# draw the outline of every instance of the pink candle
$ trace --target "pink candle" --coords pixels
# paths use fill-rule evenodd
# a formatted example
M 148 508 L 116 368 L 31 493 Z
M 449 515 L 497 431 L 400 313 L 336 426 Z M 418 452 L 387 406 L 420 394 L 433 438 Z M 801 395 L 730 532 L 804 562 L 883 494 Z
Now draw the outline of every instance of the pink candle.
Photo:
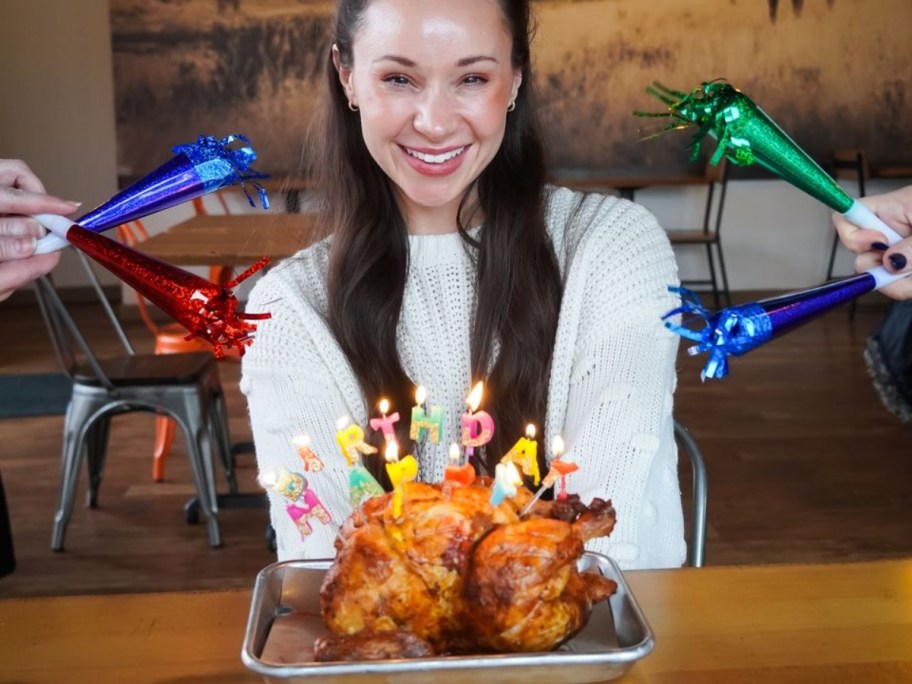
M 389 401 L 385 398 L 379 401 L 379 409 L 382 417 L 370 419 L 369 423 L 371 428 L 382 432 L 387 443 L 395 441 L 396 437 L 394 425 L 400 420 L 399 412 L 387 416 L 389 409 Z
M 477 411 L 483 392 L 483 383 L 478 381 L 466 400 L 469 411 L 461 416 L 462 445 L 466 447 L 466 453 L 469 458 L 474 454 L 474 449 L 485 445 L 492 439 L 494 432 L 494 423 L 492 418 L 486 411 Z

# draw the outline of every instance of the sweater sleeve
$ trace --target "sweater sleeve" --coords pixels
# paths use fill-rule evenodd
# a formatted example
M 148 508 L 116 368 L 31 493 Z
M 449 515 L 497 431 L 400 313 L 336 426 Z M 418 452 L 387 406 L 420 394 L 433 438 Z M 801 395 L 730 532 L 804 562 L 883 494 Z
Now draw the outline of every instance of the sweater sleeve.
M 673 254 L 665 233 L 645 209 L 625 201 L 606 200 L 593 207 L 594 202 L 585 202 L 573 221 L 586 222 L 566 285 L 565 298 L 578 302 L 578 323 L 573 348 L 563 432 L 568 448 L 567 457 L 577 462 L 581 469 L 569 477 L 569 490 L 579 493 L 584 502 L 596 497 L 612 499 L 619 523 L 610 538 L 591 540 L 589 548 L 609 554 L 624 568 L 648 568 L 681 566 L 686 555 L 672 416 L 677 338 L 662 325 L 661 316 L 676 305 L 667 288 L 678 281 Z
M 255 341 L 243 358 L 241 390 L 246 395 L 260 473 L 282 469 L 304 474 L 310 487 L 332 516 L 329 525 L 313 517 L 306 520 L 313 532 L 304 536 L 286 510 L 287 501 L 275 492 L 269 491 L 271 518 L 277 537 L 279 560 L 333 557 L 337 526 L 342 524 L 350 512 L 348 497 L 348 467 L 335 441 L 335 426 L 340 417 L 354 413 L 338 374 L 349 367 L 343 361 L 341 368 L 331 356 L 335 346 L 324 320 L 296 278 L 293 265 L 286 273 L 272 272 L 258 282 L 249 299 L 247 311 L 270 311 L 271 318 L 260 323 Z M 325 464 L 320 472 L 306 472 L 292 440 L 303 435 L 310 436 L 312 449 Z

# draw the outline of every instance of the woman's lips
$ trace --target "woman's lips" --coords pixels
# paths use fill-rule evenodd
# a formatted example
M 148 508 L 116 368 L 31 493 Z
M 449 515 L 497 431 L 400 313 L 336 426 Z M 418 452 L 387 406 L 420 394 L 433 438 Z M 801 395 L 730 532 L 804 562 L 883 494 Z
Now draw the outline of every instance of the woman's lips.
M 470 146 L 466 145 L 442 150 L 420 150 L 399 145 L 411 167 L 419 173 L 428 176 L 445 176 L 453 173 L 461 166 L 465 158 L 465 153 Z

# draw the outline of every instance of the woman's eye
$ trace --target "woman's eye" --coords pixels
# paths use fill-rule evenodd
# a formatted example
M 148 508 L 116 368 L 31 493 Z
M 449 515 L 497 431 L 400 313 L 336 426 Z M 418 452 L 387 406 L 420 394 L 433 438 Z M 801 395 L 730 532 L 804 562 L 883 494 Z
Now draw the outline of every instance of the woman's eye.
M 400 86 L 405 86 L 409 85 L 409 80 L 406 76 L 398 75 L 391 75 L 393 76 L 388 76 L 383 79 L 384 81 L 393 85 Z
M 487 78 L 481 75 L 477 74 L 472 74 L 464 78 L 464 82 L 468 85 L 482 85 L 488 82 Z

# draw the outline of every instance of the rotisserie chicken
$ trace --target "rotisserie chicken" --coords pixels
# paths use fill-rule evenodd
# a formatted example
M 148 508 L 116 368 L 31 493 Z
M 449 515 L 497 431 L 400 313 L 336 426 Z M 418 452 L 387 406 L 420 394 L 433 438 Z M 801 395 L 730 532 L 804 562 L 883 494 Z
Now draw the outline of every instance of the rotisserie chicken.
M 317 640 L 315 648 L 317 660 L 355 660 L 447 654 L 552 650 L 584 627 L 593 604 L 615 593 L 616 583 L 595 573 L 579 573 L 576 566 L 586 540 L 611 534 L 616 514 L 610 503 L 597 499 L 585 507 L 574 496 L 564 501 L 538 501 L 521 521 L 518 513 L 532 498 L 526 489 L 496 507 L 489 504 L 490 488 L 477 485 L 444 490 L 442 486 L 407 482 L 402 517 L 394 519 L 389 495 L 371 498 L 347 520 L 336 542 L 337 556 L 321 587 L 322 618 L 333 634 Z

